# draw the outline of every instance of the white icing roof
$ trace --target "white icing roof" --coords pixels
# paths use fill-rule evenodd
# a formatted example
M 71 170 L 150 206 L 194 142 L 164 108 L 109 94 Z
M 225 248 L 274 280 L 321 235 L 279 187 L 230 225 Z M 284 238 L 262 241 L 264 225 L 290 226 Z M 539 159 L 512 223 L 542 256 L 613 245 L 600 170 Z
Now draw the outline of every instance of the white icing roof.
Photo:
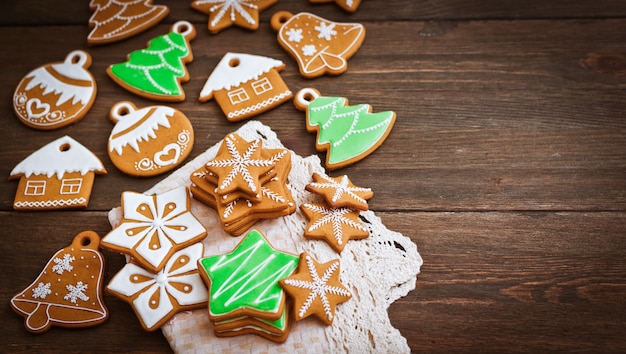
M 208 99 L 212 96 L 213 92 L 223 89 L 229 89 L 252 79 L 255 79 L 275 68 L 280 68 L 285 65 L 282 61 L 267 57 L 249 54 L 233 53 L 230 52 L 225 54 L 207 80 L 200 94 L 200 99 Z M 233 66 L 230 65 L 231 60 L 237 60 L 239 65 Z
M 115 151 L 121 156 L 122 150 L 126 145 L 130 145 L 136 152 L 141 152 L 138 143 L 142 141 L 147 141 L 151 138 L 156 138 L 156 131 L 161 126 L 168 128 L 170 127 L 169 118 L 174 116 L 175 112 L 174 109 L 166 106 L 151 106 L 130 112 L 117 122 L 111 133 L 109 140 L 109 151 Z
M 11 171 L 10 176 L 15 176 L 23 173 L 27 178 L 33 175 L 38 175 L 45 174 L 48 178 L 56 174 L 59 179 L 66 173 L 79 172 L 83 175 L 91 171 L 107 173 L 101 161 L 92 152 L 72 138 L 67 135 L 49 143 L 33 153 L 23 160 Z

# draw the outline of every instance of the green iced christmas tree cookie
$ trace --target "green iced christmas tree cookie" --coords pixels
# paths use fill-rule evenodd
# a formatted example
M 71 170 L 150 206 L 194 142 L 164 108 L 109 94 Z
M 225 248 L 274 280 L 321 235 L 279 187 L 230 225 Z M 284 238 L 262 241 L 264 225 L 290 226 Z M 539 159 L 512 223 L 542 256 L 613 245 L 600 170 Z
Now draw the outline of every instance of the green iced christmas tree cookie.
M 171 28 L 170 33 L 155 38 L 149 41 L 147 48 L 135 51 L 129 54 L 127 62 L 111 65 L 107 70 L 108 75 L 118 84 L 129 91 L 146 98 L 160 101 L 179 102 L 185 100 L 185 94 L 181 86 L 181 82 L 189 81 L 189 75 L 185 64 L 194 60 L 189 42 L 194 38 L 196 33 L 193 25 L 186 21 L 178 21 Z
M 306 124 L 308 132 L 317 132 L 317 139 L 316 146 L 318 151 L 327 151 L 326 160 L 326 167 L 331 170 L 335 170 L 356 162 L 366 157 L 379 147 L 389 134 L 395 121 L 395 113 L 390 111 L 371 113 L 371 107 L 368 103 L 349 107 L 347 98 L 339 97 L 322 97 L 316 89 L 306 88 L 299 91 L 294 101 L 297 108 L 307 112 Z

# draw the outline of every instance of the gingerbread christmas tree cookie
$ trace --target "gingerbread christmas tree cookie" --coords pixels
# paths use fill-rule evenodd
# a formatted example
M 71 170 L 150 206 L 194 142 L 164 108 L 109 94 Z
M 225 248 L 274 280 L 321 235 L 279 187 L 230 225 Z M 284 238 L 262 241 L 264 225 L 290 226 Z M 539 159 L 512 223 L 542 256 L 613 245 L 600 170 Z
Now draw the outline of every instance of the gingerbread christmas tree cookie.
M 42 130 L 50 130 L 60 128 L 76 122 L 83 118 L 92 106 L 95 99 L 97 89 L 95 79 L 88 69 L 91 65 L 92 59 L 88 52 L 76 50 L 69 53 L 63 62 L 51 63 L 40 67 L 27 74 L 19 83 L 14 93 L 13 100 L 14 111 L 21 122 L 30 127 Z
M 346 71 L 348 66 L 347 60 L 357 52 L 365 38 L 365 27 L 358 23 L 342 23 L 330 21 L 310 13 L 305 12 L 294 15 L 286 11 L 281 11 L 273 15 L 271 19 L 271 26 L 278 34 L 278 42 L 298 63 L 300 74 L 306 78 L 314 78 L 325 74 L 338 75 Z
M 135 312 L 143 328 L 147 331 L 154 331 L 169 320 L 177 312 L 205 307 L 207 302 L 207 293 L 205 285 L 198 273 L 197 260 L 202 257 L 204 248 L 202 243 L 196 243 L 173 254 L 161 271 L 157 272 L 149 271 L 136 264 L 133 259 L 123 267 L 111 280 L 105 290 L 130 304 Z
M 179 102 L 185 100 L 185 94 L 180 83 L 190 80 L 186 65 L 193 60 L 193 55 L 191 50 L 190 41 L 194 38 L 196 33 L 193 25 L 186 21 L 177 21 L 171 28 L 170 33 L 155 38 L 150 41 L 147 48 L 135 51 L 129 54 L 127 62 L 112 65 L 107 68 L 107 74 L 119 85 L 129 91 L 143 97 L 159 101 Z
M 317 134 L 316 148 L 320 151 L 327 151 L 326 160 L 326 167 L 331 170 L 338 169 L 361 160 L 373 152 L 382 144 L 389 134 L 395 122 L 396 114 L 392 111 L 372 113 L 372 107 L 368 104 L 361 104 L 354 106 L 348 106 L 348 99 L 341 97 L 325 97 L 320 95 L 319 91 L 311 88 L 305 88 L 298 92 L 294 100 L 295 107 L 306 112 L 306 126 L 308 131 Z
M 87 39 L 89 45 L 95 45 L 111 43 L 127 38 L 140 33 L 154 26 L 167 16 L 169 12 L 168 7 L 161 5 L 153 5 L 151 0 L 91 0 L 90 5 L 90 9 L 94 12 L 89 21 L 89 25 L 91 29 Z
M 19 179 L 17 190 L 13 206 L 14 210 L 39 210 L 84 208 L 88 206 L 94 180 L 96 174 L 106 174 L 107 172 L 99 158 L 81 144 L 69 136 L 64 136 L 49 143 L 33 153 L 23 160 L 11 171 L 9 179 Z
M 340 281 L 340 260 L 336 259 L 326 263 L 322 264 L 318 262 L 306 253 L 302 253 L 300 257 L 298 269 L 290 276 L 284 279 L 279 282 L 282 287 L 290 296 L 294 301 L 294 316 L 297 321 L 301 320 L 312 315 L 316 316 L 327 325 L 331 325 L 335 317 L 335 309 L 338 304 L 349 300 L 352 296 L 350 292 Z
M 211 33 L 217 33 L 224 29 L 234 25 L 251 30 L 256 30 L 259 26 L 259 12 L 264 10 L 277 2 L 277 0 L 194 0 L 191 5 L 196 10 L 209 15 L 208 28 Z
M 15 312 L 25 318 L 25 325 L 28 330 L 34 333 L 41 333 L 47 331 L 51 326 L 70 327 L 88 327 L 97 325 L 105 321 L 108 317 L 108 311 L 104 304 L 102 296 L 102 287 L 104 276 L 104 258 L 98 249 L 100 241 L 99 237 L 94 231 L 84 231 L 75 236 L 71 244 L 55 253 L 50 259 L 35 281 L 25 289 L 11 299 L 11 306 Z

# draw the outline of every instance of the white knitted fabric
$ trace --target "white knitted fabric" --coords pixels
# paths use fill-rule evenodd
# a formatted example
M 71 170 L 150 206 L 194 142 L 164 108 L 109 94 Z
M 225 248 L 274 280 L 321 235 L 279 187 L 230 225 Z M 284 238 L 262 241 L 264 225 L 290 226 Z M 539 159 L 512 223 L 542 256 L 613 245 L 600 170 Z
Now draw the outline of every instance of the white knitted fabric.
M 367 239 L 349 241 L 340 255 L 322 240 L 309 240 L 303 237 L 303 231 L 307 223 L 305 216 L 299 210 L 286 217 L 259 221 L 254 227 L 263 233 L 275 248 L 295 254 L 306 252 L 323 263 L 340 257 L 341 281 L 352 292 L 353 298 L 336 306 L 336 316 L 331 326 L 325 326 L 313 316 L 297 322 L 293 321 L 289 337 L 285 343 L 277 344 L 255 335 L 246 335 L 227 338 L 215 337 L 206 309 L 183 312 L 174 316 L 162 329 L 173 350 L 178 353 L 206 353 L 210 352 L 231 353 L 251 352 L 258 353 L 337 353 L 341 352 L 360 353 L 378 352 L 383 353 L 397 353 L 410 351 L 405 338 L 391 325 L 387 312 L 389 305 L 415 288 L 416 277 L 422 264 L 422 260 L 415 244 L 408 238 L 399 233 L 388 230 L 372 211 L 362 212 L 363 220 L 371 232 Z M 241 241 L 241 237 L 233 237 L 223 231 L 216 211 L 193 199 L 191 205 L 192 213 L 207 227 L 208 235 L 203 242 L 205 246 L 205 256 L 228 253 Z M 321 198 L 305 190 L 305 185 L 312 182 L 312 173 L 326 173 L 317 156 L 301 157 L 292 152 L 292 165 L 288 185 L 298 206 L 304 203 L 321 202 Z M 145 194 L 162 193 L 183 185 L 190 186 L 190 174 L 214 157 L 219 147 L 218 143 L 150 189 Z M 276 148 L 284 147 L 270 128 L 257 121 L 250 121 L 235 132 L 249 141 L 258 138 L 263 139 L 263 147 Z M 113 227 L 121 220 L 121 211 L 119 207 L 109 212 L 109 221 Z

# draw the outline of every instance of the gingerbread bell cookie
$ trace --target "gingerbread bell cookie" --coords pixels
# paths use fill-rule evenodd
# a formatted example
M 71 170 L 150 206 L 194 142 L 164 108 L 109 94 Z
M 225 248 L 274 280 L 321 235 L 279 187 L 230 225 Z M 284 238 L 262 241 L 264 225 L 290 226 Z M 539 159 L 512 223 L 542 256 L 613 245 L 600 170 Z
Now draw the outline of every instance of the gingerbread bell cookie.
M 101 244 L 103 248 L 119 252 L 133 257 L 135 263 L 150 271 L 155 272 L 161 271 L 173 253 L 192 244 L 200 241 L 206 237 L 206 230 L 190 211 L 190 196 L 186 187 L 180 187 L 164 193 L 153 195 L 148 195 L 132 192 L 123 192 L 122 197 L 122 222 L 104 237 Z
M 306 127 L 309 132 L 317 134 L 316 149 L 321 152 L 327 151 L 325 167 L 333 171 L 361 160 L 373 152 L 382 144 L 389 134 L 395 122 L 396 114 L 392 111 L 372 113 L 370 104 L 361 104 L 354 106 L 348 106 L 348 99 L 341 97 L 325 97 L 320 95 L 319 91 L 311 88 L 305 88 L 298 92 L 294 100 L 296 108 L 306 112 Z
M 196 10 L 205 14 L 209 15 L 208 26 L 209 32 L 214 34 L 234 25 L 240 27 L 251 30 L 256 30 L 259 26 L 259 13 L 277 2 L 277 0 L 194 0 L 190 6 Z
M 351 13 L 355 12 L 358 8 L 361 2 L 361 0 L 308 0 L 312 3 L 319 4 L 326 3 L 330 3 L 334 2 L 344 10 Z
M 209 290 L 208 313 L 209 319 L 213 322 L 216 336 L 231 336 L 240 334 L 253 333 L 276 342 L 285 342 L 289 329 L 288 307 L 285 293 L 277 282 L 292 274 L 298 265 L 298 256 L 275 249 L 268 241 L 263 234 L 256 230 L 252 230 L 242 240 L 231 253 L 202 258 L 198 260 L 198 269 Z
M 103 301 L 102 292 L 105 265 L 103 256 L 98 250 L 100 239 L 94 231 L 84 231 L 75 236 L 71 244 L 55 253 L 50 259 L 33 283 L 11 299 L 11 306 L 16 313 L 25 318 L 25 328 L 34 333 L 41 333 L 47 331 L 52 326 L 77 328 L 95 326 L 105 321 L 108 317 L 108 311 Z
M 291 276 L 279 281 L 281 286 L 294 301 L 293 311 L 296 322 L 312 315 L 314 315 L 327 325 L 331 325 L 335 317 L 335 309 L 338 304 L 347 301 L 351 298 L 352 294 L 340 281 L 340 260 L 336 259 L 322 264 L 306 253 L 301 253 L 298 268 Z
M 277 38 L 280 45 L 297 61 L 301 75 L 306 78 L 314 78 L 325 74 L 338 75 L 346 71 L 348 66 L 347 60 L 355 54 L 363 43 L 365 36 L 365 27 L 358 23 L 342 23 L 330 21 L 309 13 L 299 13 L 294 15 L 286 11 L 279 11 L 271 17 L 271 26 L 278 34 Z
M 200 94 L 200 101 L 204 102 L 214 98 L 230 122 L 234 122 L 249 118 L 267 111 L 289 100 L 293 95 L 282 79 L 279 73 L 285 66 L 282 61 L 262 56 L 237 53 L 227 53 L 220 61 L 207 80 Z
M 197 260 L 202 257 L 204 248 L 202 243 L 197 243 L 173 253 L 161 271 L 155 272 L 147 270 L 137 264 L 135 259 L 131 259 L 111 280 L 106 288 L 107 292 L 130 304 L 137 316 L 144 330 L 153 331 L 159 328 L 178 312 L 205 307 L 207 302 L 207 290 L 198 272 Z
M 169 10 L 167 6 L 159 5 L 153 5 L 151 0 L 91 0 L 90 7 L 93 13 L 89 20 L 89 25 L 91 29 L 87 39 L 88 45 L 98 45 L 111 43 L 122 40 L 140 33 L 149 29 L 157 24 L 168 15 Z
M 86 51 L 76 50 L 69 53 L 63 62 L 51 63 L 40 67 L 27 74 L 19 83 L 14 93 L 13 100 L 14 111 L 21 122 L 30 127 L 42 130 L 50 130 L 60 128 L 76 122 L 83 118 L 92 106 L 96 96 L 96 83 L 94 78 L 88 70 L 92 62 L 91 56 Z
M 69 136 L 64 136 L 49 143 L 33 153 L 23 160 L 11 171 L 9 179 L 19 179 L 17 190 L 13 206 L 14 210 L 40 210 L 84 208 L 88 205 L 94 180 L 95 174 L 107 174 L 106 170 L 99 158 L 81 144 Z
M 185 94 L 180 83 L 189 81 L 189 74 L 185 65 L 193 60 L 190 42 L 196 35 L 194 26 L 186 21 L 179 21 L 173 24 L 168 34 L 156 37 L 149 42 L 147 48 L 135 51 L 129 54 L 127 62 L 112 65 L 107 68 L 107 73 L 112 80 L 125 89 L 140 96 L 157 101 L 178 102 L 184 101 Z
M 166 106 L 159 105 L 146 107 L 139 109 L 132 102 L 124 101 L 116 103 L 111 109 L 109 117 L 115 124 L 108 141 L 108 153 L 114 165 L 123 172 L 132 176 L 144 177 L 157 175 L 172 170 L 183 162 L 192 150 L 194 139 L 193 128 L 188 118 L 179 110 Z

